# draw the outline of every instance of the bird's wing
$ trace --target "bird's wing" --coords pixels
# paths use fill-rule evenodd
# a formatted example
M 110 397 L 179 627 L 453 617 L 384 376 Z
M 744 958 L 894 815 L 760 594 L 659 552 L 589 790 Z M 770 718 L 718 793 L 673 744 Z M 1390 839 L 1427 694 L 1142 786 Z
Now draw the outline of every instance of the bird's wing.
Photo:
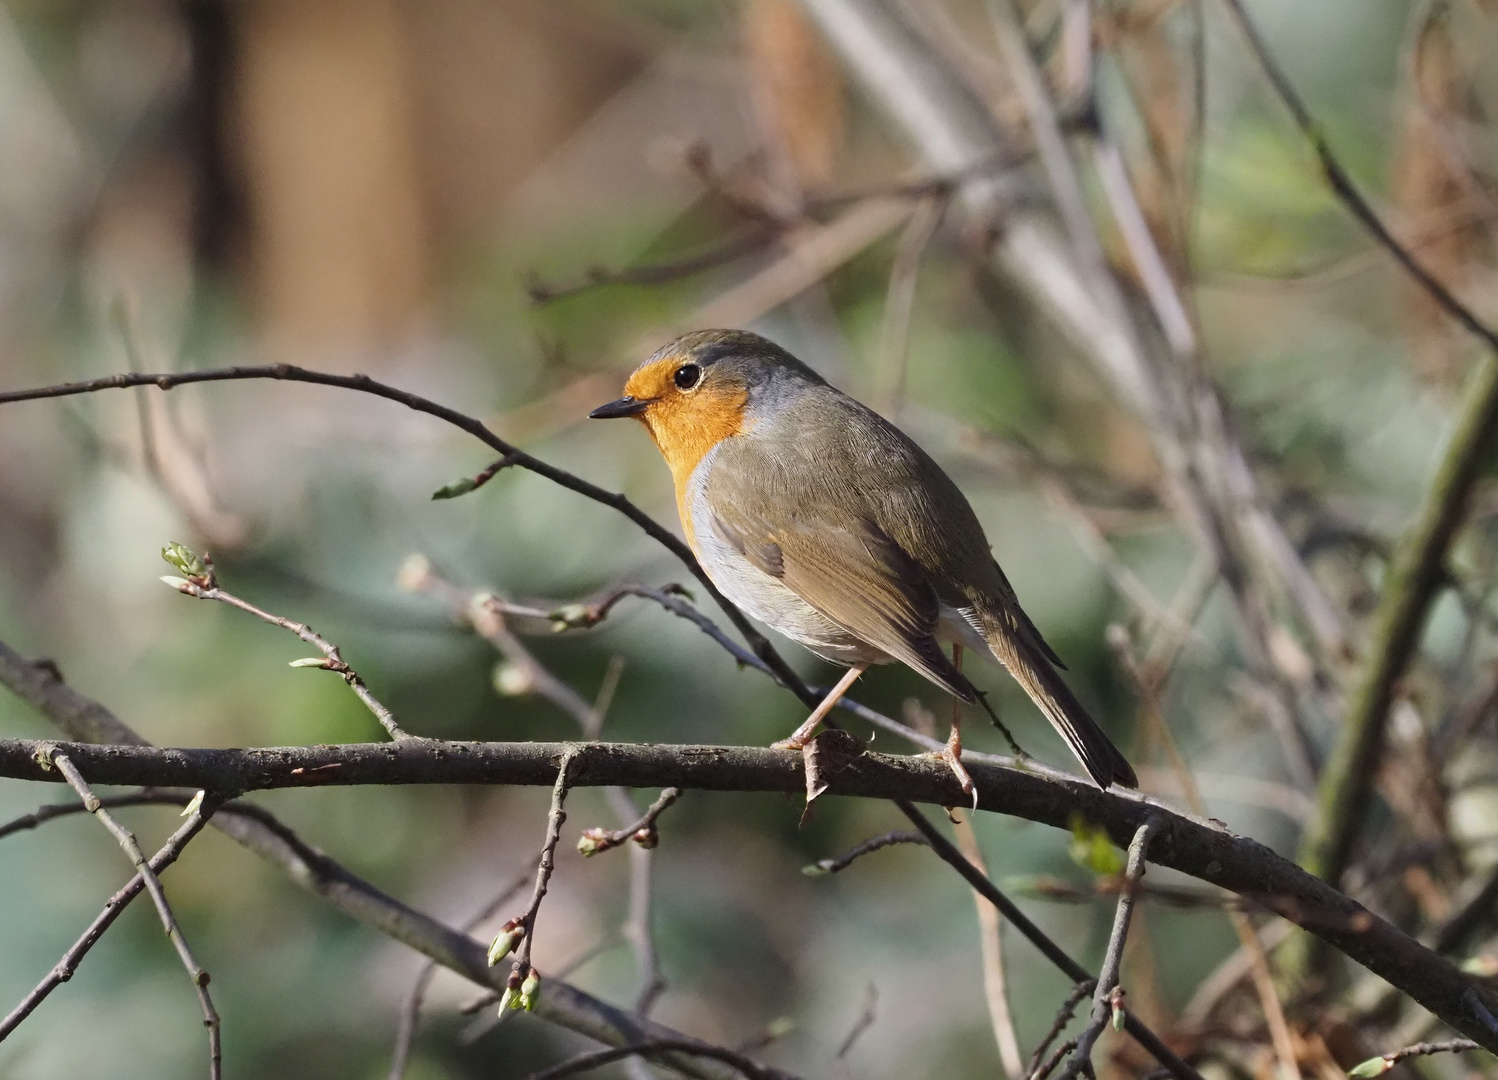
M 846 631 L 912 667 L 933 682 L 968 701 L 976 700 L 973 688 L 947 658 L 934 637 L 941 613 L 937 590 L 914 560 L 868 516 L 835 508 L 807 492 L 773 502 L 722 488 L 710 493 L 714 527 L 722 538 L 757 568 L 779 580 L 813 608 Z

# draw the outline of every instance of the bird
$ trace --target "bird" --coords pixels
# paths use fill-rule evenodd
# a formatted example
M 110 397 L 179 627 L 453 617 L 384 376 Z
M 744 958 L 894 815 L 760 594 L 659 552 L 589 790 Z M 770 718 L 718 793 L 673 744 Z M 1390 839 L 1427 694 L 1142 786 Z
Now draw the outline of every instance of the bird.
M 847 671 L 795 733 L 775 746 L 804 749 L 825 716 L 871 664 L 902 662 L 962 702 L 978 703 L 980 694 L 959 667 L 964 647 L 1004 666 L 1049 720 L 1099 787 L 1138 787 L 1134 769 L 1058 674 L 1065 666 L 1022 608 L 1012 585 L 993 556 L 982 526 L 957 484 L 914 441 L 876 412 L 842 392 L 780 346 L 752 332 L 720 329 L 690 332 L 659 348 L 627 378 L 624 396 L 589 412 L 591 419 L 635 418 L 644 424 L 672 474 L 684 537 L 715 588 L 750 616 Z M 941 752 L 967 795 L 978 796 L 962 761 L 956 705 L 950 736 Z

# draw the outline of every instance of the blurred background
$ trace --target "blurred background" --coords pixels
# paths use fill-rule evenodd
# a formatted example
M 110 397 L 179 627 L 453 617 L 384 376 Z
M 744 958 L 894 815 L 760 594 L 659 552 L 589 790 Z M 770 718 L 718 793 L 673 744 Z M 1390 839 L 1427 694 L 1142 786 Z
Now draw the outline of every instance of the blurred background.
M 793 0 L 425 0 L 8 1 L 0 5 L 0 390 L 108 374 L 282 362 L 371 375 L 476 415 L 505 437 L 677 524 L 667 472 L 638 426 L 584 422 L 644 356 L 681 329 L 730 324 L 762 332 L 907 428 L 965 488 L 1023 601 L 1153 792 L 1186 806 L 1162 736 L 1144 720 L 1123 657 L 1166 651 L 1163 715 L 1215 818 L 1293 855 L 1346 672 L 1284 617 L 1269 635 L 1275 690 L 1246 656 L 1231 604 L 1169 493 L 1149 433 L 1027 292 L 982 259 L 985 237 Z M 364 741 L 382 732 L 338 679 L 286 665 L 309 650 L 282 631 L 160 585 L 160 547 L 175 539 L 213 555 L 225 588 L 329 636 L 411 733 L 463 739 L 567 739 L 574 720 L 527 688 L 438 598 L 401 589 L 400 567 L 419 553 L 445 582 L 549 610 L 628 584 L 691 583 L 684 569 L 619 515 L 516 469 L 452 502 L 429 495 L 489 462 L 484 447 L 433 419 L 339 389 L 249 382 L 11 405 L 0 411 L 0 640 L 42 658 L 157 744 L 215 746 Z M 1095 53 L 1096 103 L 1199 338 L 1199 352 L 1260 492 L 1354 641 L 1377 593 L 1383 559 L 1425 486 L 1473 349 L 1349 221 L 1221 10 L 1209 2 L 1032 0 L 1020 15 L 1060 100 L 1078 38 Z M 691 793 L 662 819 L 653 917 L 665 986 L 654 1017 L 727 1046 L 775 1036 L 763 1055 L 807 1076 L 960 1078 L 997 1071 L 973 899 L 919 847 L 889 849 L 829 878 L 800 868 L 902 823 L 887 805 L 826 799 L 805 829 L 782 797 Z M 1498 316 L 1492 277 L 1498 12 L 1487 0 L 1259 0 L 1248 7 L 1348 168 L 1404 238 L 1481 313 Z M 227 1076 L 384 1077 L 400 1009 L 422 960 L 325 906 L 211 831 L 164 879 L 223 1013 Z M 318 847 L 410 904 L 456 924 L 532 863 L 544 829 L 544 790 L 333 789 L 257 795 Z M 655 605 L 626 599 L 596 629 L 555 634 L 544 619 L 513 623 L 542 663 L 589 701 L 617 679 L 602 734 L 616 740 L 760 744 L 784 736 L 802 715 L 794 699 Z M 133 906 L 67 985 L 0 1048 L 0 1078 L 161 1077 L 199 1073 L 204 1040 L 190 987 L 146 903 Z M 128 875 L 117 846 L 96 824 L 73 817 L 2 841 L 0 1004 L 20 1000 Z M 1393 839 L 1357 882 L 1398 892 L 1359 897 L 1423 926 L 1465 876 L 1491 864 L 1493 725 L 1480 709 L 1464 754 L 1438 761 L 1437 845 L 1380 802 Z M 628 854 L 577 857 L 576 829 L 615 823 L 598 791 L 574 792 L 535 960 L 608 1000 L 631 1001 L 639 978 L 621 930 L 628 902 Z M 1413 747 L 1479 697 L 1493 659 L 1493 491 L 1485 488 L 1457 557 L 1473 588 L 1439 605 L 1425 642 L 1430 660 L 1394 728 Z M 1065 947 L 1095 965 L 1113 912 L 1061 832 L 984 814 L 972 824 L 992 872 Z M 463 1016 L 475 988 L 439 974 L 405 1075 L 420 1079 L 521 1076 L 586 1043 L 530 1017 Z M 1220 910 L 1145 905 L 1125 967 L 1132 1009 L 1168 1029 L 1239 940 Z M 1003 174 L 1035 180 L 1023 101 L 983 3 L 890 3 L 1014 137 Z M 1028 1055 L 1069 986 L 1022 941 L 1005 941 L 1015 1028 Z M 947 700 L 912 673 L 888 668 L 859 683 L 860 701 L 946 732 Z M 1065 747 L 999 670 L 975 671 L 1031 754 L 1072 770 Z M 1218 1019 L 1237 1041 L 1221 1075 L 1274 1075 L 1262 1019 Z M 1102 255 L 1133 306 L 1146 306 L 1125 245 L 1100 210 Z M 52 730 L 12 696 L 0 695 L 0 731 L 39 738 Z M 0 817 L 22 814 L 59 793 L 17 783 L 0 786 Z M 172 810 L 122 811 L 150 850 L 176 825 Z M 1278 692 L 1288 687 L 1308 750 L 1287 751 Z M 1326 1047 L 1306 1049 L 1306 1075 L 1340 1076 Z M 1003 753 L 997 733 L 975 717 L 968 745 Z M 824 683 L 831 671 L 783 642 L 797 668 Z M 1083 199 L 1104 206 L 1100 175 L 1084 169 Z M 1062 115 L 1063 129 L 1085 142 L 1089 119 Z M 864 1013 L 874 1021 L 838 1056 Z

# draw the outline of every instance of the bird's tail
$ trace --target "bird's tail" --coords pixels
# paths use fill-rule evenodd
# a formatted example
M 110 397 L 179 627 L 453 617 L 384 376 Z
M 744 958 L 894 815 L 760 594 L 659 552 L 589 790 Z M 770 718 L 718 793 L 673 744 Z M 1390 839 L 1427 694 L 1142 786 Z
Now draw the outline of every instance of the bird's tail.
M 1023 613 L 1019 613 L 1019 625 L 999 613 L 984 612 L 984 635 L 995 655 L 1027 693 L 1063 738 L 1097 784 L 1105 790 L 1115 783 L 1132 789 L 1138 786 L 1136 774 L 1121 752 L 1078 700 L 1052 664 L 1050 651 Z

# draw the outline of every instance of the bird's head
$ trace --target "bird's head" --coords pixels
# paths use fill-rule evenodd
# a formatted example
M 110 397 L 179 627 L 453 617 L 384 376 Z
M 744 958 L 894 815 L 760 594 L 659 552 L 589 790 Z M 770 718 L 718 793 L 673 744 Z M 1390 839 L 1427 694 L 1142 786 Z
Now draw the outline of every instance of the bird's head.
M 625 396 L 591 411 L 590 418 L 635 417 L 644 423 L 679 483 L 683 483 L 703 457 L 723 440 L 751 430 L 759 418 L 799 384 L 823 380 L 780 347 L 754 333 L 729 330 L 708 330 L 689 333 L 662 347 L 631 374 L 625 386 Z

